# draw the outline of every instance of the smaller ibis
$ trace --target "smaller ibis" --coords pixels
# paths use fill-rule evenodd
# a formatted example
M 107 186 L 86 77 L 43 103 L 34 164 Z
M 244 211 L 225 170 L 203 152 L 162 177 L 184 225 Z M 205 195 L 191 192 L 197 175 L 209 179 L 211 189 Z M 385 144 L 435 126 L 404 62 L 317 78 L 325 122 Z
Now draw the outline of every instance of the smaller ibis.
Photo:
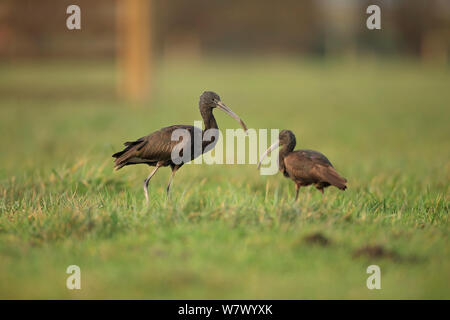
M 326 156 L 319 152 L 311 150 L 298 150 L 294 151 L 296 144 L 296 139 L 294 134 L 289 130 L 282 130 L 279 135 L 279 139 L 273 145 L 269 147 L 261 157 L 257 167 L 259 169 L 263 160 L 276 148 L 281 147 L 279 154 L 279 169 L 284 176 L 293 180 L 296 185 L 296 201 L 298 198 L 300 187 L 305 186 L 313 185 L 323 194 L 325 188 L 331 185 L 343 190 L 347 188 L 346 184 L 347 180 L 340 176 Z

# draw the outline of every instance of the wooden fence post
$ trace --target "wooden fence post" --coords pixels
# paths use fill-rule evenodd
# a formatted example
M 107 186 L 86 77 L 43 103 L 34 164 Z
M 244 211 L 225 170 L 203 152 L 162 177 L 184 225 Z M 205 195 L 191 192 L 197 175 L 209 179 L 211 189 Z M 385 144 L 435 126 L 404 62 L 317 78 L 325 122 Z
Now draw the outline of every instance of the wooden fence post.
M 118 85 L 117 87 L 119 96 L 132 101 L 141 101 L 149 97 L 150 92 L 152 67 L 151 62 L 151 11 L 151 0 L 117 0 L 117 10 L 116 14 L 117 20 L 117 34 L 118 38 L 117 49 Z

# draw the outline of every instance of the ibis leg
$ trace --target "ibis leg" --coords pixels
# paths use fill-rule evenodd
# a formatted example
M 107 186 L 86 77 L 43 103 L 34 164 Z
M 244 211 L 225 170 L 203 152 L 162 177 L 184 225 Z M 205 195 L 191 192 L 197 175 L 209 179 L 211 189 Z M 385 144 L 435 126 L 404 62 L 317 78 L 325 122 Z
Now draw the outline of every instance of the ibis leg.
M 298 199 L 299 192 L 300 188 L 300 185 L 296 185 L 296 194 L 295 201 L 299 200 Z
M 150 174 L 144 182 L 144 189 L 146 201 L 147 203 L 149 202 L 148 191 L 148 184 L 150 180 L 159 168 L 159 166 L 156 166 L 155 168 Z
M 172 172 L 170 178 L 169 177 L 169 182 L 166 190 L 167 194 L 168 197 L 169 195 L 171 184 L 175 175 L 175 174 L 179 167 L 177 166 L 176 166 L 172 168 Z

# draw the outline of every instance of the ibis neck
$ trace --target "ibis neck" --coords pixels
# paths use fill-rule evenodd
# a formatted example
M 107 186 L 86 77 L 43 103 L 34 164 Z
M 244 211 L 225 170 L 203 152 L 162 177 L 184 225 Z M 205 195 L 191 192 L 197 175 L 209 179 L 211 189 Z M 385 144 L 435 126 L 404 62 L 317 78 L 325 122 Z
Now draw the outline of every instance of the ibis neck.
M 213 115 L 212 110 L 212 109 L 201 110 L 201 115 L 203 119 L 205 128 L 205 130 L 212 129 L 218 129 L 218 126 L 216 121 Z
M 283 146 L 279 151 L 279 156 L 280 160 L 285 158 L 291 151 L 286 147 L 288 146 Z
M 283 159 L 285 157 L 294 150 L 296 144 L 295 141 L 290 141 L 290 143 L 282 146 L 282 147 L 279 151 L 279 155 L 280 159 Z
M 293 146 L 289 145 L 283 145 L 281 149 L 280 147 L 279 154 L 279 162 L 278 160 L 279 166 L 279 170 L 285 174 L 286 176 L 286 170 L 284 162 L 284 158 L 290 153 L 292 152 L 295 146 L 295 143 Z

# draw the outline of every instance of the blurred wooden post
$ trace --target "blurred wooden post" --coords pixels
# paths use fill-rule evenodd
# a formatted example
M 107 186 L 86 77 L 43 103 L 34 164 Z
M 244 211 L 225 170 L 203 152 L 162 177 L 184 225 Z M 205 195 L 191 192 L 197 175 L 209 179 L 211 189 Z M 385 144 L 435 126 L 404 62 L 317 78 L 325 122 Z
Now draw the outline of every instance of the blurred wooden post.
M 119 79 L 117 88 L 119 96 L 134 101 L 141 101 L 149 96 L 151 81 L 151 34 L 150 30 L 151 24 L 150 18 L 151 0 L 117 0 L 117 13 L 116 11 L 118 44 L 117 45 L 117 62 Z
M 422 35 L 420 52 L 422 60 L 427 63 L 446 65 L 448 62 L 448 57 L 449 47 L 450 41 L 446 39 L 450 39 L 450 32 L 447 32 L 439 30 L 435 31 L 434 30 L 426 32 Z

